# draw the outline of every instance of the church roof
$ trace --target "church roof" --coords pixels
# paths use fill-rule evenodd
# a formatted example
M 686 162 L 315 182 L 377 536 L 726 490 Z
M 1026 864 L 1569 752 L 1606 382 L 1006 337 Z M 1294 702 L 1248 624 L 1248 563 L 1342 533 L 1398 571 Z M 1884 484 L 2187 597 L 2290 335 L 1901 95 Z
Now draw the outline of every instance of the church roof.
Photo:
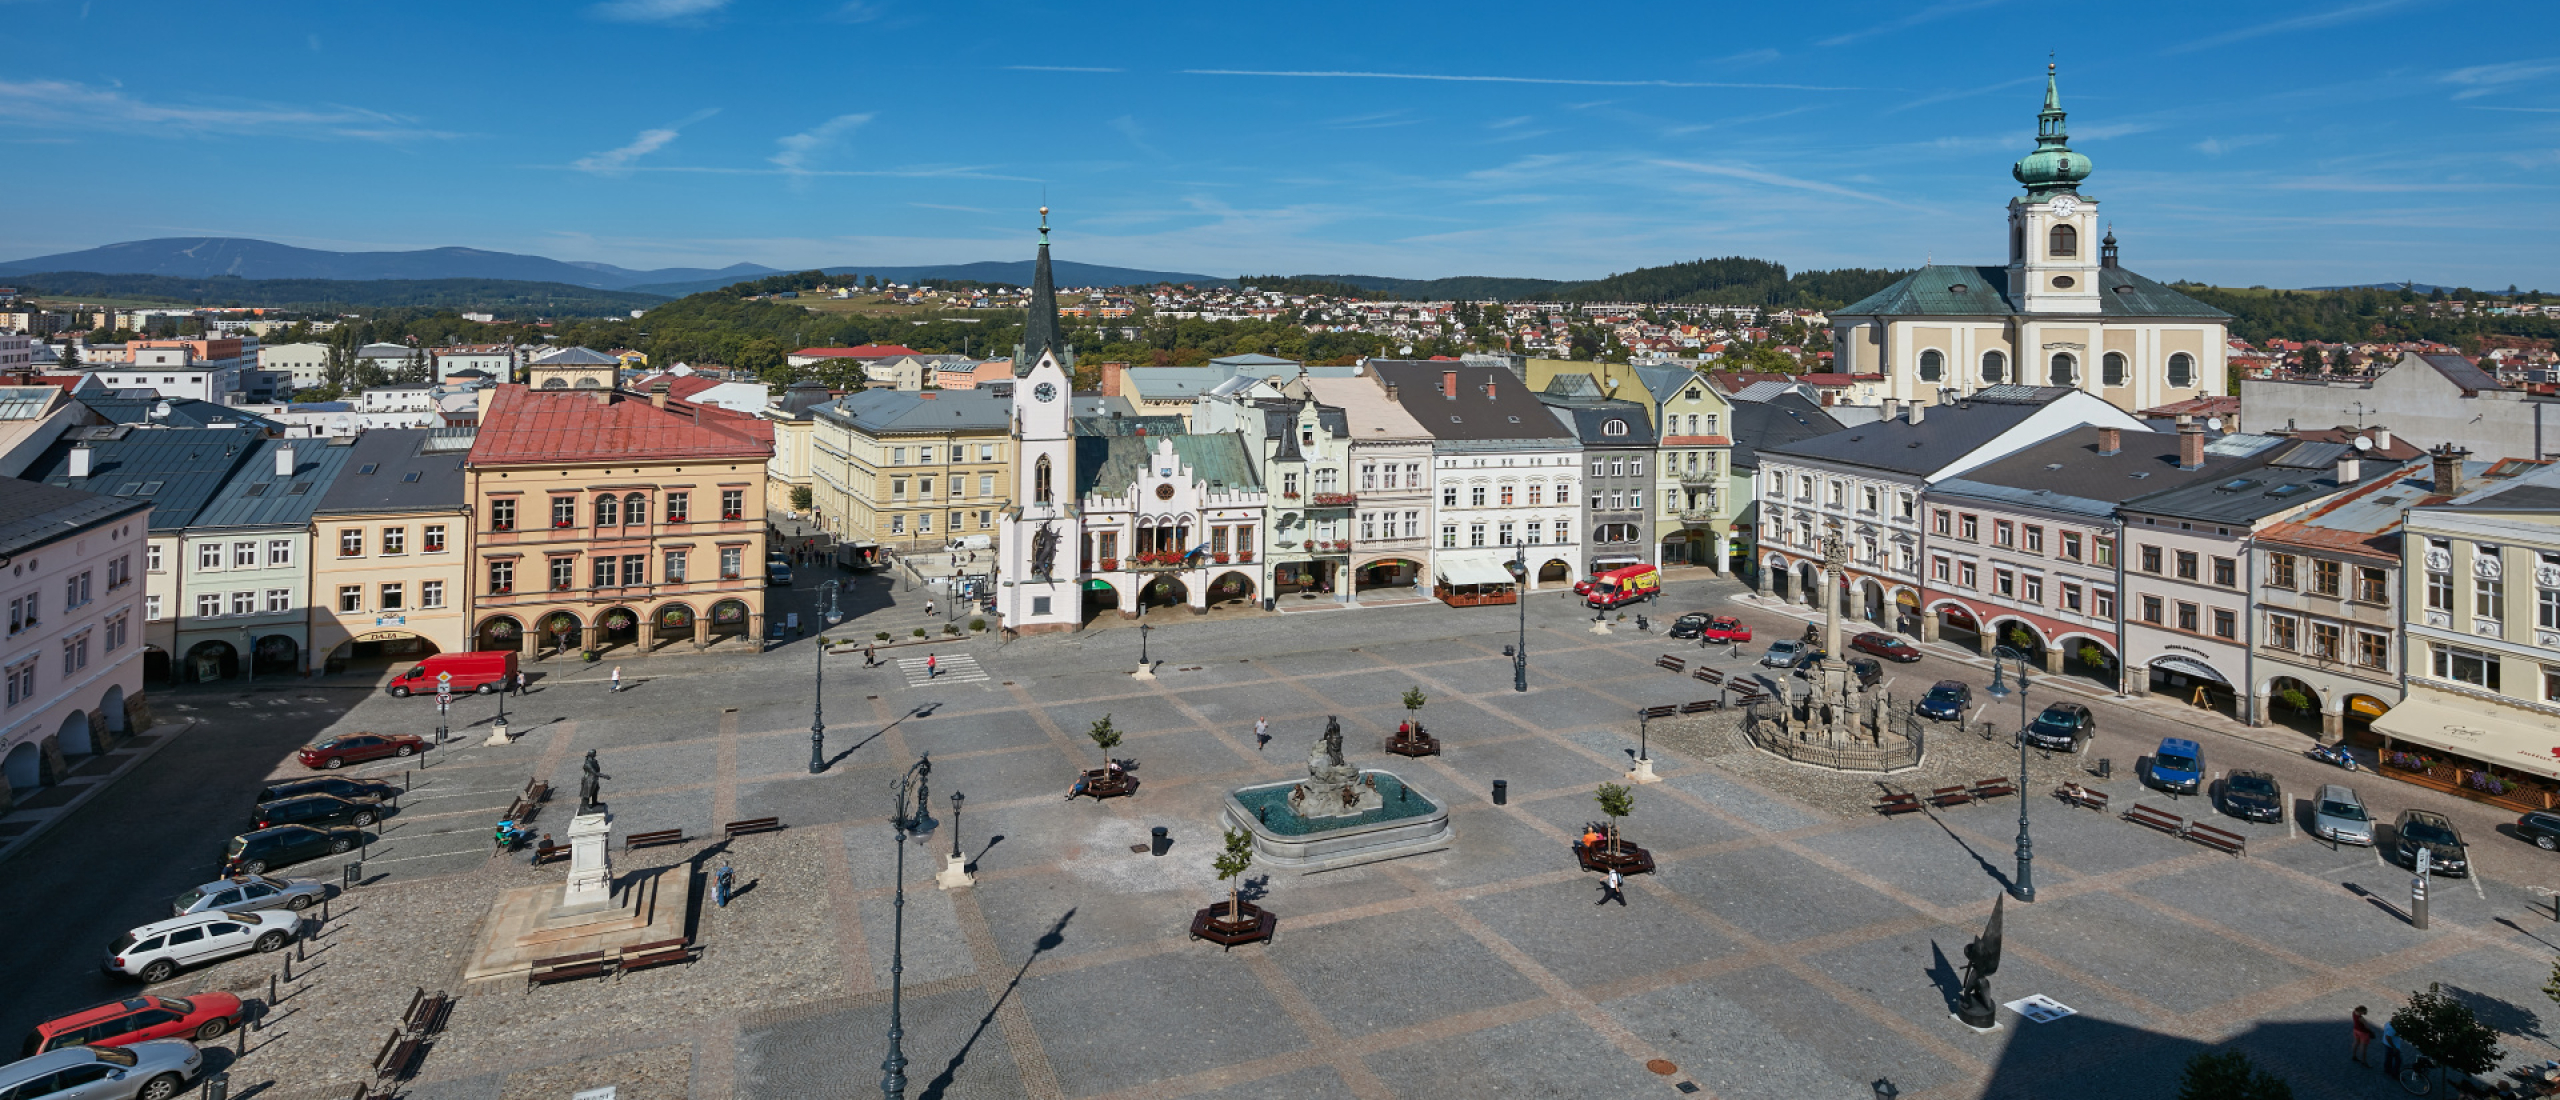
M 1075 436 L 1077 497 L 1097 494 L 1124 494 L 1146 474 L 1148 460 L 1160 443 L 1171 441 L 1175 455 L 1197 480 L 1223 491 L 1258 491 L 1261 487 L 1257 463 L 1247 451 L 1239 434 L 1230 432 L 1205 435 Z
M 1027 374 L 1044 352 L 1056 353 L 1063 361 L 1067 356 L 1061 339 L 1050 252 L 1047 219 L 1048 209 L 1045 205 L 1041 207 L 1040 235 L 1030 295 L 1015 370 L 1017 377 Z
M 2003 267 L 1930 265 L 1847 307 L 1832 311 L 1830 316 L 1946 316 L 1999 317 L 2026 312 L 2009 291 L 2009 271 Z M 2155 317 L 2221 319 L 2231 315 L 2150 279 L 2121 268 L 2102 268 L 2096 276 L 2100 282 L 2101 316 L 2111 318 Z

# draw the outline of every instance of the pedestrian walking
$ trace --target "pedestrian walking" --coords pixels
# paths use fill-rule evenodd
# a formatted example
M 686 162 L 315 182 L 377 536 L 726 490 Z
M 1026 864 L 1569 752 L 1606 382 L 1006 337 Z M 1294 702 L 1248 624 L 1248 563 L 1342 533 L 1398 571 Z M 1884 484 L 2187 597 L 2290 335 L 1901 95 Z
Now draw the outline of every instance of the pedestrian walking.
M 610 690 L 616 694 L 621 690 L 622 671 L 617 665 L 610 673 Z
M 529 690 L 529 674 L 520 670 L 514 678 L 514 691 L 520 697 L 526 695 Z
M 1603 883 L 1603 896 L 1597 904 L 1602 906 L 1614 899 L 1622 908 L 1628 905 L 1622 887 L 1623 881 L 1619 872 L 1615 869 L 1610 869 Z
M 2350 1057 L 2360 1065 L 2370 1065 L 2365 1056 L 2366 1050 L 2374 1035 L 2372 1027 L 2367 1018 L 2367 1006 L 2358 1005 L 2354 1010 L 2351 1016 L 2352 1044 Z
M 725 861 L 716 873 L 716 884 L 717 904 L 724 909 L 733 895 L 733 870 Z
M 1255 723 L 1255 734 L 1258 751 L 1268 744 L 1270 738 L 1267 732 L 1267 719 L 1258 717 Z
M 929 618 L 935 614 L 935 604 L 932 598 L 928 597 L 925 606 L 925 612 Z
M 871 645 L 866 645 L 865 650 L 865 668 L 877 667 L 876 651 L 876 647 Z
M 929 680 L 938 676 L 938 657 L 929 652 L 925 662 L 925 666 Z
M 2395 1079 L 2400 1078 L 2402 1067 L 2402 1055 L 2399 1038 L 2393 1026 L 2386 1021 L 2379 1033 L 2379 1039 L 2383 1047 L 2383 1069 L 2387 1077 Z

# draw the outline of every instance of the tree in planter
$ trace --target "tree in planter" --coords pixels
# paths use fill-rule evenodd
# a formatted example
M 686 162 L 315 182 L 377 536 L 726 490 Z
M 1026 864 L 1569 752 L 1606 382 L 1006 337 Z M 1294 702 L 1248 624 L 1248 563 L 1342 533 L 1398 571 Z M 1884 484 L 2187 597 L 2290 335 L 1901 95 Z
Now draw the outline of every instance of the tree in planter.
M 2094 644 L 2084 643 L 2078 652 L 2078 656 L 2084 665 L 2096 669 L 2104 669 L 2107 665 L 2107 658 L 2104 651 Z
M 2298 713 L 2309 712 L 2312 708 L 2312 704 L 2308 695 L 2299 689 L 2287 688 L 2277 694 L 2277 699 L 2286 707 Z
M 2460 1000 L 2442 993 L 2440 983 L 2431 983 L 2427 992 L 2412 992 L 2407 1004 L 2394 1012 L 2389 1022 L 2395 1034 L 2438 1067 L 2469 1075 L 2485 1073 L 2504 1058 L 2505 1051 L 2497 1044 L 2497 1031 L 2480 1022 L 2471 1008 Z
M 1122 743 L 1122 733 L 1113 725 L 1111 716 L 1107 713 L 1105 717 L 1092 723 L 1089 729 L 1089 736 L 1104 753 L 1104 770 L 1107 775 L 1111 761 L 1110 751 Z
M 1252 833 L 1245 829 L 1225 829 L 1224 834 L 1225 849 L 1214 863 L 1220 880 L 1230 882 L 1230 923 L 1240 923 L 1240 882 L 1236 881 L 1250 868 L 1253 859 Z
M 1613 783 L 1601 783 L 1597 789 L 1595 798 L 1604 814 L 1610 818 L 1609 831 L 1610 853 L 1613 857 L 1619 854 L 1619 830 L 1617 819 L 1632 814 L 1632 788 L 1626 785 Z
M 2289 1084 L 2281 1078 L 2255 1067 L 2246 1054 L 2234 1051 L 2200 1053 L 2188 1060 L 2180 1080 L 2178 1100 L 2293 1100 Z
M 1419 729 L 1418 713 L 1427 703 L 1427 697 L 1417 685 L 1411 687 L 1403 694 L 1401 701 L 1408 713 L 1409 720 Z

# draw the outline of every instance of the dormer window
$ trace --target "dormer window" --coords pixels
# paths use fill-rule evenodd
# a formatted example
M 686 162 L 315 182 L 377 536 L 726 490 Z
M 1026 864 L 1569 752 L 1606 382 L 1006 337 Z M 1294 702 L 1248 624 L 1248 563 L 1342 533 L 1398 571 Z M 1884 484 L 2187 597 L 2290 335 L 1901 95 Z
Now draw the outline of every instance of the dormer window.
M 1603 435 L 1608 436 L 1625 436 L 1628 430 L 1625 420 L 1613 419 L 1606 422 L 1603 426 Z

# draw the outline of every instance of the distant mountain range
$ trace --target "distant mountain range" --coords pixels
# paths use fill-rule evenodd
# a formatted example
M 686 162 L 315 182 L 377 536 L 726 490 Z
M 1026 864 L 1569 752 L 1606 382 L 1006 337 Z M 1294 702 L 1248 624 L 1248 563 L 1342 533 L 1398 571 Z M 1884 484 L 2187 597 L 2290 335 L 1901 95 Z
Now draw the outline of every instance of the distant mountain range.
M 929 265 L 831 266 L 820 269 L 831 275 L 871 275 L 885 282 L 915 283 L 921 280 L 965 281 L 1028 286 L 1033 276 L 1034 260 Z M 1122 286 L 1158 284 L 1231 285 L 1236 279 L 1200 274 L 1123 268 L 1070 261 L 1053 261 L 1053 278 L 1062 286 Z M 632 285 L 624 289 L 678 297 L 718 289 L 747 278 L 742 276 Z
M 82 272 L 151 275 L 201 279 L 228 275 L 246 279 L 425 280 L 468 278 L 564 284 L 597 289 L 622 290 L 646 284 L 704 281 L 714 286 L 775 273 L 776 269 L 744 263 L 720 269 L 678 268 L 636 271 L 601 263 L 559 261 L 544 257 L 454 247 L 398 252 L 331 252 L 241 238 L 166 238 L 113 244 L 88 250 L 0 262 L 0 277 L 41 272 Z

